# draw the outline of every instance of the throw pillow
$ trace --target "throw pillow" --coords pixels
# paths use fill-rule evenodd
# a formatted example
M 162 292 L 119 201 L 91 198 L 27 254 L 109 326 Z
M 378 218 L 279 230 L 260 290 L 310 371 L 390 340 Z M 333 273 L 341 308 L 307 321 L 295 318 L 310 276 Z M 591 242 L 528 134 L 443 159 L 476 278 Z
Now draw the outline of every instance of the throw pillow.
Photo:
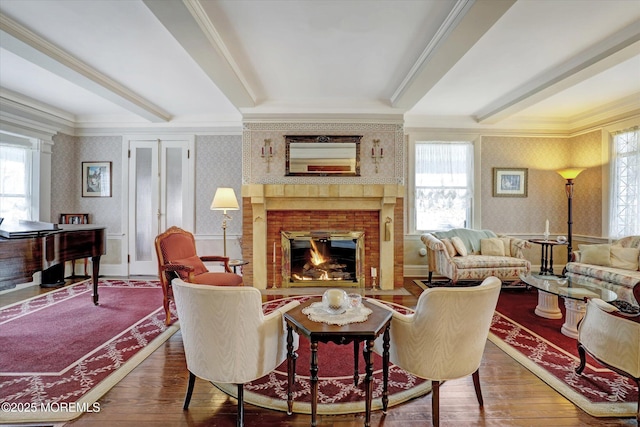
M 459 255 L 462 256 L 467 256 L 468 252 L 461 238 L 456 236 L 455 236 L 451 238 L 451 242 Z
M 504 255 L 508 257 L 510 257 L 512 256 L 511 251 L 511 238 L 509 237 L 502 237 L 499 239 L 503 242 L 504 248 Z
M 457 255 L 457 252 L 450 239 L 446 238 L 442 239 L 441 240 L 443 244 L 444 244 L 445 248 L 451 258 Z
M 636 248 L 627 248 L 615 245 L 612 245 L 610 249 L 611 261 L 611 266 L 622 269 L 636 271 L 639 267 L 639 262 L 640 250 Z
M 182 259 L 172 261 L 171 264 L 183 265 L 190 266 L 194 267 L 194 275 L 198 275 L 204 273 L 208 271 L 201 259 L 196 255 L 190 257 Z M 181 279 L 186 280 L 188 279 L 188 273 L 183 270 L 179 270 L 178 273 Z
M 579 245 L 580 255 L 580 262 L 583 263 L 602 266 L 611 266 L 610 257 L 610 244 L 595 244 L 593 245 Z
M 504 244 L 502 240 L 498 238 L 490 238 L 486 239 L 480 239 L 481 251 L 481 255 L 498 256 L 504 256 L 505 254 Z

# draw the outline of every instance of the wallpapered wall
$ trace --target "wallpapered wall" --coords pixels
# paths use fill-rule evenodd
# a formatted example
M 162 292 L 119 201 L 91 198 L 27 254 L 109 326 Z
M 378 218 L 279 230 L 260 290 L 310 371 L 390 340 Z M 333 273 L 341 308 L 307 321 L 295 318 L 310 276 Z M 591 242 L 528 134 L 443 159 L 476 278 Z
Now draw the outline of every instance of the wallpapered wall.
M 575 180 L 573 206 L 573 233 L 594 236 L 601 236 L 601 199 L 602 195 L 601 182 L 601 132 L 597 131 L 571 138 L 511 137 L 483 137 L 482 142 L 481 160 L 482 190 L 481 211 L 482 227 L 506 233 L 540 234 L 544 232 L 545 220 L 549 218 L 551 235 L 567 235 L 567 199 L 565 193 L 565 180 L 555 171 L 567 167 L 586 167 L 587 169 Z M 492 197 L 493 167 L 528 168 L 528 197 Z
M 602 173 L 601 130 L 570 138 L 488 136 L 482 137 L 481 164 L 481 211 L 482 227 L 504 233 L 525 234 L 543 234 L 545 219 L 549 219 L 551 235 L 567 234 L 567 202 L 564 190 L 564 180 L 554 171 L 569 166 L 588 167 L 575 181 L 574 216 L 573 233 L 587 236 L 601 236 Z M 404 184 L 407 157 L 402 126 L 394 124 L 339 124 L 263 123 L 246 125 L 242 135 L 196 136 L 195 175 L 195 234 L 221 237 L 222 213 L 209 209 L 216 187 L 232 186 L 239 197 L 242 183 L 310 183 L 327 182 L 328 177 L 285 177 L 284 138 L 285 134 L 330 135 L 362 135 L 361 177 L 330 178 L 332 183 L 349 183 Z M 94 136 L 80 137 L 58 134 L 54 139 L 52 154 L 52 204 L 50 221 L 57 222 L 60 213 L 89 212 L 94 223 L 106 224 L 109 235 L 122 235 L 128 231 L 123 229 L 121 176 L 122 170 L 122 136 Z M 112 161 L 112 198 L 81 198 L 81 161 Z M 492 196 L 493 167 L 508 167 L 529 168 L 528 198 L 500 198 Z M 411 239 L 405 242 L 405 265 L 423 264 L 424 259 L 416 255 L 423 242 Z M 386 155 L 377 173 L 369 155 L 373 139 L 379 139 Z M 242 212 L 232 212 L 233 220 L 228 223 L 228 243 L 242 234 Z M 276 153 L 268 171 L 266 163 L 260 156 L 260 148 L 264 138 L 271 138 Z M 103 263 L 118 263 L 120 258 L 119 241 L 109 241 L 107 256 L 103 257 Z M 538 263 L 538 254 L 531 252 L 530 260 Z M 556 257 L 561 260 L 563 255 L 559 252 Z
M 221 234 L 222 211 L 211 211 L 210 206 L 217 187 L 230 187 L 234 188 L 240 207 L 243 207 L 240 201 L 242 178 L 242 139 L 240 135 L 219 135 L 217 136 L 200 136 L 196 137 L 195 178 L 195 233 L 200 234 Z M 228 213 L 234 218 L 227 222 L 227 231 L 228 239 L 242 235 L 242 211 Z
M 355 123 L 250 123 L 245 125 L 243 133 L 243 175 L 242 179 L 244 184 L 317 184 L 321 183 L 342 184 L 404 184 L 404 161 L 403 126 L 399 124 Z M 285 176 L 285 135 L 362 135 L 360 147 L 361 177 L 315 177 Z M 377 173 L 371 155 L 374 139 L 380 139 L 380 146 L 384 151 L 384 158 L 379 164 Z M 274 150 L 274 155 L 269 165 L 260 155 L 265 139 L 270 139 Z
M 89 213 L 92 223 L 106 225 L 108 234 L 123 234 L 121 215 L 122 209 L 121 199 L 122 195 L 121 181 L 122 171 L 122 136 L 74 137 L 62 134 L 58 134 L 53 138 L 54 142 L 52 153 L 52 196 L 51 222 L 58 222 L 59 213 Z M 82 161 L 112 162 L 112 197 L 88 198 L 82 197 Z

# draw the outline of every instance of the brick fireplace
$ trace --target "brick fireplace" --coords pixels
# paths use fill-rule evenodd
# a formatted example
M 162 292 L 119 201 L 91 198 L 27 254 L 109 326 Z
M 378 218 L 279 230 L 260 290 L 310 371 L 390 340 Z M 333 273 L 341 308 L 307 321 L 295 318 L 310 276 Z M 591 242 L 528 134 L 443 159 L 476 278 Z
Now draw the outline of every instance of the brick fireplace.
M 346 230 L 364 233 L 364 254 L 362 264 L 365 287 L 371 287 L 371 267 L 376 268 L 378 277 L 377 281 L 381 289 L 391 289 L 402 286 L 403 276 L 403 203 L 404 187 L 396 185 L 372 184 L 318 184 L 249 184 L 242 187 L 243 213 L 243 239 L 242 243 L 243 257 L 252 262 L 243 269 L 245 283 L 260 289 L 283 286 L 282 267 L 283 258 L 281 236 L 282 231 Z

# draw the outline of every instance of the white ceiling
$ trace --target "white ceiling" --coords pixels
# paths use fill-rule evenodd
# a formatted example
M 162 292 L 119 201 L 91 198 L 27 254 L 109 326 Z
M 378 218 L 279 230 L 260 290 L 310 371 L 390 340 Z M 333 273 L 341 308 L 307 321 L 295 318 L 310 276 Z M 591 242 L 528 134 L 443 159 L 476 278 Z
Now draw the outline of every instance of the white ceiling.
M 0 0 L 0 114 L 15 114 L 36 111 L 52 120 L 61 120 L 77 128 L 116 126 L 239 126 L 243 120 L 335 118 L 404 118 L 407 126 L 507 127 L 521 125 L 574 129 L 589 121 L 640 109 L 640 0 L 459 0 L 349 0 L 283 1 L 266 0 Z

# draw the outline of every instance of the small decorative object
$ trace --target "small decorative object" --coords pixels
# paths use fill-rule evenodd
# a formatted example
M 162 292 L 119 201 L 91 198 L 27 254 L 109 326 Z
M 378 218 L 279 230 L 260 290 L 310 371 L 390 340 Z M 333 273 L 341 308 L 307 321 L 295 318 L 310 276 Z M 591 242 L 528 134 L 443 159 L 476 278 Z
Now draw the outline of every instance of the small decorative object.
M 556 240 L 558 241 L 556 242 L 563 244 L 567 242 L 567 240 L 566 236 L 558 236 Z
M 344 313 L 349 306 L 350 302 L 347 292 L 343 290 L 339 289 L 329 289 L 325 291 L 322 297 L 322 301 L 323 305 L 327 312 L 331 314 L 339 314 Z
M 373 142 L 373 146 L 371 150 L 371 157 L 375 166 L 375 172 L 378 173 L 379 169 L 379 164 L 382 160 L 384 157 L 383 148 L 378 146 L 380 145 L 380 139 L 374 139 Z
M 111 197 L 111 162 L 82 162 L 82 197 Z
M 528 169 L 524 168 L 493 168 L 493 197 L 527 197 L 527 185 Z
M 267 164 L 267 172 L 270 172 L 270 166 L 271 160 L 274 154 L 273 152 L 273 148 L 271 145 L 271 139 L 264 139 L 264 143 L 262 148 L 261 149 L 261 156 Z
M 549 232 L 549 222 L 548 218 L 545 222 L 544 240 L 547 241 L 548 241 L 550 233 Z
M 361 305 L 362 301 L 362 297 L 360 294 L 354 293 L 350 293 L 348 294 L 349 302 L 349 307 L 352 309 L 358 309 Z
M 376 290 L 377 268 L 373 267 L 371 267 L 372 286 L 372 290 Z

